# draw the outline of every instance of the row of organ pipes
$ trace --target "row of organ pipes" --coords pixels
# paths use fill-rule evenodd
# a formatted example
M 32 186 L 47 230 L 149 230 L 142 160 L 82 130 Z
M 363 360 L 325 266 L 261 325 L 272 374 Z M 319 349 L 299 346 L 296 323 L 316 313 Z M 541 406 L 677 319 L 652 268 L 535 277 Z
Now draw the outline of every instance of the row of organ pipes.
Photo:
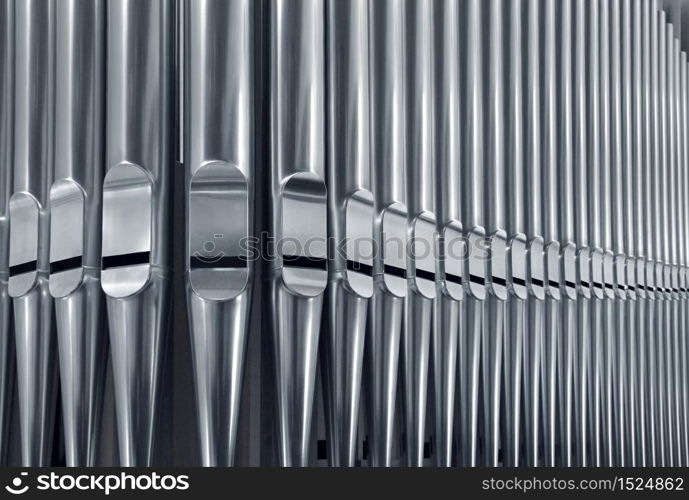
M 273 396 L 261 401 L 261 411 L 271 413 L 275 439 L 265 444 L 277 465 L 313 465 L 314 400 L 322 398 L 329 466 L 689 466 L 689 89 L 687 54 L 680 41 L 681 5 L 645 0 L 0 0 L 0 448 L 6 462 L 13 400 L 18 406 L 22 465 L 51 465 L 54 427 L 61 425 L 67 465 L 94 465 L 98 451 L 107 363 L 111 359 L 119 464 L 142 466 L 154 464 L 174 274 L 184 274 L 200 464 L 235 465 L 245 364 L 263 362 Z M 270 348 L 269 361 L 247 357 L 246 344 L 253 335 Z M 247 246 L 264 234 L 278 243 L 271 258 Z M 184 232 L 184 270 L 173 266 L 172 239 Z M 174 169 L 184 169 L 184 192 L 172 190 Z M 174 205 L 184 206 L 184 224 L 173 223 Z M 62 408 L 56 420 L 58 383 Z

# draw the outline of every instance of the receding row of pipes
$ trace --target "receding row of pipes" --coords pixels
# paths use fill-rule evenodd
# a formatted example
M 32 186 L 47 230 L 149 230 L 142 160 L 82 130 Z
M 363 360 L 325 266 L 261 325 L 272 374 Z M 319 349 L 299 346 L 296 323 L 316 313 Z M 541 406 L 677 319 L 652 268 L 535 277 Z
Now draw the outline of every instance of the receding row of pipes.
M 93 465 L 97 457 L 108 355 L 112 361 L 120 464 L 144 466 L 154 462 L 171 302 L 173 203 L 185 205 L 185 280 L 201 464 L 234 464 L 248 337 L 259 334 L 269 345 L 273 400 L 260 403 L 274 418 L 276 442 L 268 443 L 281 465 L 310 465 L 316 366 L 322 374 L 328 462 L 335 467 L 361 464 L 361 441 L 367 441 L 367 465 L 689 466 L 689 65 L 678 32 L 657 0 L 0 0 L 0 446 L 6 455 L 15 361 L 23 464 L 49 466 L 59 382 L 67 465 Z M 252 253 L 246 244 L 264 233 L 279 243 L 272 258 Z M 173 169 L 185 170 L 184 198 L 173 199 Z M 254 308 L 261 309 L 264 334 L 251 323 Z M 433 453 L 430 459 L 423 452 L 430 433 Z

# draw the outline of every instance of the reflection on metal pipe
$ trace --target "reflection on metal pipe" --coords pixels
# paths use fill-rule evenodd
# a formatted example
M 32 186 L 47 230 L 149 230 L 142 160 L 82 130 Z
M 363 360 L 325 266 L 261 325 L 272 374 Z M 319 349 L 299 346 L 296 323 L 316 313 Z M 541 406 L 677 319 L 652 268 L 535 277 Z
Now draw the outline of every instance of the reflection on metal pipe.
M 12 180 L 13 124 L 14 98 L 14 0 L 3 0 L 0 4 L 0 31 L 2 38 L 0 45 L 0 109 L 4 110 L 0 114 L 0 466 L 6 466 L 8 458 L 10 422 L 15 379 L 15 359 L 12 326 L 12 301 L 8 293 L 9 263 L 9 201 L 13 186 Z
M 560 335 L 561 314 L 560 235 L 562 230 L 559 223 L 558 180 L 558 164 L 557 160 L 558 148 L 557 126 L 558 120 L 556 66 L 556 9 L 560 3 L 551 0 L 544 3 L 541 37 L 542 64 L 541 87 L 542 104 L 541 108 L 543 193 L 542 204 L 543 232 L 545 244 L 544 282 L 546 295 L 545 306 L 545 317 L 543 327 L 543 342 L 541 347 L 542 371 L 542 393 L 544 465 L 552 467 L 556 465 L 557 429 L 557 396 L 558 346 Z
M 15 89 L 14 160 L 14 191 L 9 204 L 10 226 L 10 251 L 9 294 L 14 300 L 14 319 L 17 361 L 20 415 L 22 463 L 26 466 L 48 465 L 52 447 L 56 402 L 57 372 L 53 302 L 48 289 L 49 257 L 49 225 L 48 198 L 52 179 L 53 155 L 55 5 L 53 1 L 29 1 L 15 4 Z
M 325 182 L 324 27 L 325 13 L 323 3 L 315 0 L 279 0 L 270 4 L 270 132 L 269 233 L 278 244 L 276 257 L 270 264 L 269 299 L 264 302 L 272 336 L 277 403 L 277 419 L 279 442 L 279 463 L 284 466 L 304 466 L 308 465 L 314 387 L 319 333 L 324 291 L 327 284 L 326 231 L 327 215 Z M 299 71 L 294 70 L 294 57 L 300 62 Z
M 107 363 L 107 331 L 105 317 L 105 302 L 100 280 L 102 186 L 104 163 L 103 119 L 105 3 L 99 1 L 57 0 L 56 27 L 56 97 L 55 164 L 54 181 L 50 191 L 51 226 L 50 245 L 50 292 L 55 301 L 67 464 L 71 466 L 95 466 Z
M 168 334 L 169 299 L 171 255 L 171 169 L 173 165 L 172 50 L 172 3 L 164 0 L 129 0 L 108 3 L 106 127 L 106 172 L 103 189 L 103 228 L 101 274 L 102 287 L 106 295 L 116 404 L 120 462 L 125 466 L 148 466 L 154 461 L 163 363 Z
M 460 144 L 460 107 L 459 34 L 459 0 L 442 0 L 433 2 L 434 59 L 433 118 L 434 135 L 433 139 L 435 171 L 436 209 L 439 236 L 438 249 L 438 269 L 435 306 L 433 313 L 432 343 L 433 349 L 432 361 L 434 392 L 436 463 L 439 467 L 452 465 L 453 442 L 455 433 L 455 401 L 457 370 L 458 340 L 464 293 L 462 283 L 465 249 L 460 220 L 461 171 Z
M 407 289 L 401 347 L 404 403 L 405 441 L 406 463 L 410 466 L 423 466 L 428 376 L 429 348 L 433 307 L 436 291 L 436 243 L 435 192 L 432 149 L 432 37 L 431 1 L 425 0 L 407 0 L 404 5 L 405 39 L 405 80 L 407 85 L 405 95 L 404 115 L 405 129 L 404 144 L 405 160 L 407 170 L 408 234 Z
M 505 321 L 504 354 L 504 414 L 501 441 L 504 452 L 504 463 L 509 466 L 522 465 L 522 435 L 523 347 L 526 324 L 526 301 L 527 297 L 526 278 L 526 239 L 524 187 L 526 182 L 523 152 L 524 124 L 523 119 L 522 44 L 523 34 L 521 1 L 511 0 L 505 25 L 508 33 L 504 39 L 509 52 L 509 65 L 506 69 L 507 75 L 507 86 L 505 104 L 508 118 L 505 155 L 506 167 L 505 182 L 510 188 L 506 190 L 506 230 L 508 235 L 512 235 L 507 247 L 507 282 L 509 291 L 508 304 Z
M 525 84 L 525 129 L 526 177 L 529 186 L 525 191 L 526 207 L 527 265 L 527 288 L 530 295 L 527 304 L 527 329 L 524 340 L 524 393 L 526 408 L 526 465 L 537 466 L 541 463 L 542 423 L 542 353 L 545 322 L 545 261 L 542 212 L 543 188 L 543 170 L 541 148 L 541 115 L 542 103 L 540 79 L 542 70 L 540 62 L 540 45 L 541 13 L 538 0 L 531 0 L 526 3 L 525 19 L 526 23 Z
M 407 293 L 407 284 L 404 278 L 407 267 L 406 251 L 407 229 L 406 183 L 403 142 L 404 134 L 403 102 L 404 92 L 402 39 L 404 22 L 401 0 L 382 0 L 369 3 L 370 46 L 371 154 L 375 207 L 374 230 L 375 247 L 378 251 L 373 262 L 374 290 L 369 306 L 365 351 L 365 383 L 367 394 L 367 409 L 369 464 L 375 466 L 392 466 L 398 367 L 404 300 Z
M 505 86 L 503 64 L 503 15 L 500 1 L 492 1 L 483 6 L 488 16 L 488 25 L 484 35 L 484 50 L 487 69 L 487 90 L 484 94 L 485 133 L 484 137 L 487 144 L 485 159 L 486 172 L 484 178 L 483 193 L 485 205 L 485 227 L 487 234 L 486 246 L 489 250 L 487 273 L 488 296 L 485 307 L 485 327 L 482 338 L 482 383 L 484 424 L 483 429 L 484 441 L 483 452 L 484 464 L 493 467 L 500 465 L 500 436 L 501 398 L 500 385 L 502 380 L 503 350 L 505 330 L 505 302 L 507 298 L 506 275 L 506 256 L 507 234 L 505 230 L 505 203 L 502 189 L 505 185 L 505 162 L 504 139 L 505 135 L 504 102 Z
M 185 117 L 188 212 L 187 216 L 186 291 L 193 360 L 201 459 L 203 466 L 232 465 L 234 461 L 253 278 L 253 262 L 249 259 L 247 243 L 253 234 L 253 196 L 254 176 L 253 149 L 254 129 L 253 28 L 255 21 L 253 4 L 250 0 L 185 2 L 185 24 L 187 62 Z
M 359 408 L 368 302 L 373 292 L 372 266 L 373 262 L 373 197 L 371 190 L 369 107 L 369 14 L 367 0 L 355 0 L 350 2 L 327 1 L 327 16 L 331 28 L 328 33 L 327 56 L 330 61 L 327 78 L 328 91 L 327 114 L 328 135 L 327 182 L 329 195 L 328 214 L 329 235 L 337 242 L 338 249 L 329 255 L 329 280 L 324 313 L 325 321 L 320 345 L 328 443 L 328 459 L 331 466 L 355 466 L 357 448 Z
M 484 303 L 486 296 L 486 257 L 484 219 L 484 186 L 483 125 L 482 94 L 483 90 L 481 38 L 482 34 L 481 12 L 482 2 L 478 0 L 468 0 L 462 28 L 464 35 L 462 59 L 466 65 L 461 108 L 463 129 L 462 134 L 463 140 L 462 145 L 464 169 L 462 173 L 464 189 L 468 189 L 472 196 L 462 197 L 462 213 L 468 248 L 465 275 L 467 298 L 465 308 L 466 327 L 460 330 L 458 367 L 460 388 L 459 399 L 461 429 L 458 444 L 462 458 L 460 462 L 463 466 L 479 466 L 479 398 L 481 339 L 484 329 Z

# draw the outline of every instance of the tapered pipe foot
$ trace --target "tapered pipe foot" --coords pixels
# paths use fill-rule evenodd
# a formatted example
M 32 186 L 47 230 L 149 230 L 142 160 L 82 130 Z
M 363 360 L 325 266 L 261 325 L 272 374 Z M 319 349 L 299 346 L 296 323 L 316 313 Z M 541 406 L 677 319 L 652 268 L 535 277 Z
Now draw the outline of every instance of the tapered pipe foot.
M 452 466 L 455 411 L 455 396 L 457 372 L 458 341 L 463 301 L 456 301 L 446 296 L 438 290 L 435 302 L 434 323 L 432 334 L 433 356 L 434 392 L 435 437 L 436 451 L 436 465 L 446 467 Z
M 424 458 L 425 427 L 428 378 L 429 346 L 433 307 L 433 299 L 429 299 L 410 290 L 406 299 L 402 347 L 405 419 L 406 452 L 407 466 L 422 466 Z
M 324 313 L 325 322 L 320 345 L 320 350 L 328 442 L 328 461 L 331 466 L 354 466 L 356 461 L 359 410 L 368 300 L 352 293 L 343 281 L 333 281 L 326 292 L 326 301 Z
M 68 466 L 95 466 L 98 450 L 98 440 L 100 429 L 104 388 L 106 375 L 108 346 L 105 316 L 105 298 L 101 288 L 100 280 L 87 275 L 80 288 L 67 297 L 55 299 L 61 387 L 66 459 Z
M 50 466 L 55 421 L 57 382 L 56 336 L 53 303 L 53 299 L 50 295 L 46 278 L 39 277 L 37 285 L 24 295 L 14 298 L 15 333 L 16 351 L 22 463 L 25 466 Z
M 319 333 L 323 302 L 323 295 L 308 297 L 295 294 L 286 289 L 280 276 L 270 283 L 271 300 L 267 302 L 272 325 L 273 349 L 277 404 L 277 418 L 279 441 L 279 463 L 283 466 L 307 466 L 309 462 L 309 453 L 314 389 Z
M 121 466 L 150 466 L 154 460 L 155 444 L 161 393 L 161 379 L 165 349 L 168 335 L 169 291 L 169 278 L 159 275 L 152 278 L 144 290 L 132 296 L 124 298 L 107 297 L 107 303 L 119 445 L 120 462 Z
M 12 403 L 14 395 L 15 373 L 15 345 L 13 332 L 12 301 L 8 294 L 7 282 L 0 277 L 0 466 L 7 465 L 9 445 L 9 435 L 12 410 Z
M 250 307 L 251 288 L 249 287 L 232 300 L 224 301 L 204 300 L 188 286 L 187 294 L 196 403 L 196 410 L 200 444 L 201 462 L 204 467 L 219 466 L 232 466 L 234 463 L 242 386 Z
M 365 346 L 364 383 L 367 399 L 367 410 L 369 457 L 369 464 L 376 467 L 383 466 L 388 467 L 392 465 L 393 443 L 398 369 L 404 302 L 404 298 L 395 296 L 383 290 L 379 282 L 370 301 Z

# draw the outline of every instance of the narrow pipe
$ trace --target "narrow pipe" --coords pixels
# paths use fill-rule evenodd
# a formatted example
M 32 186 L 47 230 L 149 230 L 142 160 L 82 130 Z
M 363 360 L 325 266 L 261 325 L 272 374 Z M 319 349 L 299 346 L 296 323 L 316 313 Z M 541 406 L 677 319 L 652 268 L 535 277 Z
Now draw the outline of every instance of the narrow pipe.
M 540 77 L 541 73 L 540 60 L 540 12 L 537 1 L 531 1 L 526 4 L 526 66 L 525 81 L 526 173 L 530 188 L 526 192 L 526 235 L 528 239 L 527 286 L 531 296 L 528 306 L 528 327 L 524 344 L 524 361 L 526 416 L 527 465 L 537 466 L 540 462 L 541 427 L 542 423 L 541 376 L 543 336 L 545 317 L 545 308 L 543 304 L 545 297 L 545 267 L 542 212 L 543 187 L 542 180 L 543 169 L 541 150 L 541 90 Z
M 104 119 L 103 98 L 105 89 L 104 70 L 105 3 L 100 1 L 58 0 L 56 6 L 56 66 L 61 70 L 56 73 L 56 100 L 55 121 L 60 124 L 55 131 L 55 172 L 50 194 L 51 221 L 49 290 L 55 301 L 66 458 L 68 466 L 92 466 L 96 462 L 107 362 L 107 328 L 105 318 L 105 301 L 100 281 L 102 183 L 104 171 L 104 144 L 103 135 Z
M 184 77 L 184 147 L 186 173 L 185 192 L 187 198 L 185 272 L 186 294 L 192 355 L 200 454 L 202 466 L 229 466 L 234 464 L 251 299 L 254 277 L 253 263 L 249 260 L 245 243 L 253 237 L 254 159 L 253 155 L 254 113 L 253 43 L 255 16 L 253 3 L 248 0 L 203 0 L 199 2 L 186 1 L 184 8 L 184 49 L 188 63 Z
M 374 216 L 374 245 L 385 253 L 377 252 L 373 261 L 374 291 L 370 301 L 364 355 L 364 384 L 367 394 L 367 413 L 370 466 L 392 466 L 398 367 L 404 301 L 407 291 L 407 282 L 399 274 L 407 269 L 406 255 L 407 223 L 405 172 L 403 141 L 405 128 L 403 110 L 404 83 L 403 72 L 403 4 L 401 0 L 383 0 L 369 3 L 370 69 L 370 100 L 371 166 L 373 170 Z
M 13 186 L 13 170 L 10 166 L 12 162 L 13 148 L 14 79 L 13 73 L 14 61 L 14 0 L 5 0 L 0 3 L 0 31 L 2 37 L 0 52 L 0 109 L 5 110 L 0 115 L 0 175 L 0 466 L 5 466 L 8 460 L 10 423 L 15 380 L 15 357 L 13 340 L 12 309 L 12 300 L 8 293 L 9 263 L 9 201 Z
M 270 263 L 268 286 L 270 299 L 264 302 L 271 339 L 277 414 L 278 444 L 278 461 L 283 466 L 306 466 L 309 462 L 313 400 L 320 325 L 327 278 L 327 208 L 325 178 L 325 110 L 324 33 L 325 11 L 323 2 L 311 0 L 271 2 L 268 9 L 270 60 L 269 102 L 270 116 L 270 177 L 267 183 L 269 193 L 268 214 L 268 233 L 279 243 L 275 258 Z M 294 71 L 295 54 L 300 63 L 300 71 Z
M 509 292 L 507 309 L 505 316 L 503 400 L 504 404 L 503 430 L 501 436 L 504 453 L 504 465 L 517 466 L 522 463 L 522 419 L 523 363 L 523 349 L 526 324 L 526 300 L 528 296 L 526 285 L 526 269 L 527 265 L 524 187 L 526 183 L 523 145 L 524 129 L 522 52 L 523 34 L 521 1 L 511 0 L 505 25 L 508 35 L 503 37 L 505 53 L 509 54 L 506 70 L 506 86 L 505 107 L 508 120 L 505 136 L 505 163 L 506 167 L 505 182 L 509 188 L 504 193 L 506 200 L 505 229 L 510 238 L 507 249 L 507 284 Z
M 483 453 L 485 466 L 498 466 L 500 462 L 500 446 L 501 389 L 503 361 L 503 349 L 505 329 L 505 302 L 507 298 L 506 245 L 504 188 L 505 184 L 506 158 L 504 147 L 505 133 L 505 121 L 504 117 L 505 101 L 503 22 L 502 3 L 494 0 L 484 5 L 484 11 L 488 18 L 488 28 L 483 34 L 485 59 L 487 63 L 487 90 L 484 94 L 484 134 L 487 145 L 485 159 L 486 167 L 483 190 L 485 225 L 490 253 L 487 272 L 488 293 L 486 305 L 486 328 L 483 332 L 482 345 L 482 386 L 484 423 L 483 427 L 484 445 Z
M 460 113 L 460 98 L 459 29 L 459 0 L 437 0 L 432 3 L 433 43 L 433 90 L 434 112 L 433 159 L 435 166 L 436 211 L 439 235 L 438 272 L 432 334 L 432 365 L 434 396 L 436 466 L 452 466 L 455 429 L 455 400 L 457 369 L 458 340 L 464 293 L 462 285 L 463 271 L 462 231 L 460 207 L 461 186 Z
M 402 336 L 402 363 L 405 417 L 406 457 L 408 466 L 423 466 L 424 455 L 428 369 L 432 316 L 436 296 L 435 187 L 432 143 L 433 139 L 432 112 L 432 35 L 433 31 L 431 2 L 427 0 L 407 0 L 404 5 L 405 21 L 405 78 L 407 86 L 405 94 L 405 134 L 404 145 L 408 179 L 407 196 L 409 215 L 407 232 L 408 236 L 409 254 L 407 272 L 407 292 L 405 304 L 405 321 Z
M 574 74 L 573 93 L 574 183 L 574 229 L 575 239 L 580 247 L 576 255 L 577 313 L 576 317 L 577 325 L 575 363 L 577 375 L 574 380 L 575 433 L 576 441 L 575 450 L 577 466 L 587 466 L 590 462 L 589 429 L 590 359 L 590 323 L 588 319 L 591 293 L 589 236 L 588 223 L 589 197 L 588 180 L 588 132 L 586 91 L 587 87 L 586 74 L 588 63 L 586 51 L 587 6 L 585 2 L 574 2 L 573 70 Z
M 482 27 L 481 16 L 482 2 L 478 0 L 468 0 L 462 28 L 465 38 L 462 44 L 462 60 L 466 61 L 464 88 L 461 104 L 463 129 L 462 134 L 463 163 L 467 166 L 462 172 L 464 190 L 472 195 L 462 197 L 462 212 L 468 248 L 465 274 L 469 278 L 463 282 L 468 295 L 465 310 L 466 329 L 461 332 L 459 349 L 460 389 L 459 405 L 463 409 L 460 418 L 462 428 L 459 445 L 463 456 L 462 465 L 475 466 L 479 464 L 478 450 L 479 436 L 479 398 L 481 338 L 484 330 L 484 301 L 486 297 L 486 276 L 487 270 L 485 249 L 484 193 L 483 104 L 483 54 L 481 50 L 481 39 Z
M 101 282 L 106 296 L 113 372 L 120 464 L 124 466 L 150 466 L 156 459 L 156 436 L 159 431 L 161 387 L 168 334 L 171 270 L 171 169 L 173 158 L 173 29 L 173 4 L 164 0 L 128 1 L 107 3 L 107 17 L 106 172 L 103 188 L 103 224 Z M 156 88 L 156 93 L 140 92 L 145 88 Z
M 337 243 L 345 242 L 345 252 L 333 252 L 329 261 L 329 287 L 326 293 L 325 318 L 326 324 L 320 346 L 328 435 L 328 461 L 331 466 L 354 466 L 357 454 L 357 434 L 363 358 L 368 301 L 373 292 L 373 277 L 364 270 L 372 267 L 373 197 L 371 190 L 369 108 L 369 36 L 368 1 L 357 0 L 352 2 L 328 1 L 327 6 L 327 56 L 330 63 L 327 69 L 327 117 L 328 133 L 327 168 L 329 233 Z
M 48 207 L 50 186 L 52 182 L 54 159 L 54 140 L 55 1 L 28 1 L 15 3 L 14 108 L 13 194 L 9 202 L 10 236 L 8 293 L 13 299 L 22 464 L 26 466 L 48 466 L 52 450 L 57 388 L 57 370 L 56 339 L 53 300 L 49 293 L 49 237 L 50 217 Z

